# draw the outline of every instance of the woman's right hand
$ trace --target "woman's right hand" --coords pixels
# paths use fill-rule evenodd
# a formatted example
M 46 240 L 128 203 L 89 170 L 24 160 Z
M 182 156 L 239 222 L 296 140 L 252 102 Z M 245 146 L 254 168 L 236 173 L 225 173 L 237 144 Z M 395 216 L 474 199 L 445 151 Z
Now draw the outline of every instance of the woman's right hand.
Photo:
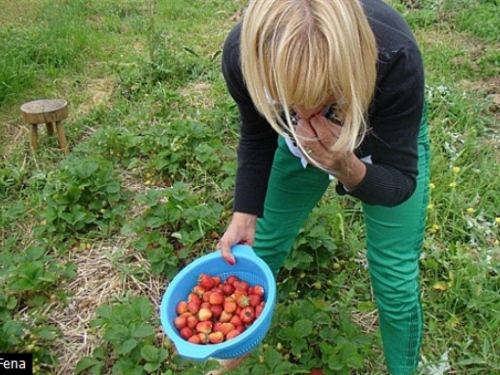
M 257 216 L 249 214 L 237 212 L 234 212 L 232 219 L 227 229 L 215 248 L 221 250 L 222 256 L 230 265 L 234 265 L 236 261 L 235 257 L 231 254 L 231 248 L 237 244 L 243 244 L 253 246 L 255 238 Z

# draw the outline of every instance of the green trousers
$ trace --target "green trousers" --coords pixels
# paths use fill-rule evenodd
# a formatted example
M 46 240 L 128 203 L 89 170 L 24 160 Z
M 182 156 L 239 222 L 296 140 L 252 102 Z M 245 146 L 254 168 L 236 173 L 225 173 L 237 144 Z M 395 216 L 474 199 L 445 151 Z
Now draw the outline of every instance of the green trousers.
M 419 296 L 419 259 L 423 241 L 428 200 L 429 172 L 429 147 L 426 120 L 424 116 L 419 137 L 419 173 L 416 191 L 408 200 L 395 207 L 386 207 L 363 204 L 367 241 L 367 254 L 371 280 L 379 314 L 380 329 L 388 371 L 393 375 L 410 375 L 417 369 L 423 326 L 422 312 Z M 297 157 L 291 154 L 283 138 L 280 138 L 270 178 L 263 217 L 258 220 L 256 237 L 254 248 L 257 254 L 267 262 L 276 275 L 289 253 L 304 220 L 326 191 L 330 181 L 326 173 L 310 165 L 304 168 Z

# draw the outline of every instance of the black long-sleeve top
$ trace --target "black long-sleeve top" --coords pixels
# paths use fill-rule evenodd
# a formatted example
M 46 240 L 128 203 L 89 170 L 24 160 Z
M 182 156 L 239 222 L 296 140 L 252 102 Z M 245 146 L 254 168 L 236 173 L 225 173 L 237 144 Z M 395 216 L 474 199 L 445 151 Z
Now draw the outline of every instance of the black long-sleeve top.
M 348 194 L 372 205 L 393 206 L 400 204 L 411 196 L 416 186 L 418 154 L 417 149 L 417 140 L 421 122 L 424 103 L 424 72 L 421 55 L 414 36 L 407 23 L 399 13 L 381 0 L 361 0 L 377 42 L 378 55 L 376 89 L 367 116 L 369 132 L 360 146 L 355 152 L 358 157 L 371 156 L 372 164 L 366 164 L 366 175 L 359 185 Z M 241 24 L 237 24 L 229 33 L 223 48 L 222 70 L 229 92 L 237 104 L 240 117 L 240 135 L 237 153 L 238 161 L 235 189 L 234 211 L 247 213 L 261 216 L 273 159 L 277 146 L 277 133 L 256 109 L 246 88 L 240 66 L 240 51 L 239 47 Z M 347 194 L 342 185 L 338 182 L 336 190 L 341 195 Z

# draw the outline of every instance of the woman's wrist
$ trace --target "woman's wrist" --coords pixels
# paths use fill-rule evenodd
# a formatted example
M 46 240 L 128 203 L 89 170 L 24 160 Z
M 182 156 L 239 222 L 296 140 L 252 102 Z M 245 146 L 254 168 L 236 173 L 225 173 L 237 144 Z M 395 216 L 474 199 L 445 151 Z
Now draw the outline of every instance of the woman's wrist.
M 366 165 L 353 153 L 349 153 L 346 157 L 343 163 L 343 167 L 337 171 L 333 173 L 333 176 L 337 178 L 342 184 L 347 192 L 354 190 L 363 180 L 366 174 Z

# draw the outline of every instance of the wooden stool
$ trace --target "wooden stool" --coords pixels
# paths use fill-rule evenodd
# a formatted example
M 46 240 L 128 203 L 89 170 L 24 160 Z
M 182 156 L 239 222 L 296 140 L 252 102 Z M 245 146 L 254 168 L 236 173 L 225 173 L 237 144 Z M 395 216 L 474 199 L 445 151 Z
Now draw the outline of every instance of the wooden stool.
M 57 99 L 44 99 L 29 102 L 24 104 L 20 107 L 24 120 L 31 125 L 31 144 L 34 151 L 37 151 L 38 147 L 38 125 L 45 123 L 47 127 L 47 132 L 50 137 L 54 134 L 53 122 L 55 123 L 60 147 L 66 155 L 68 152 L 68 146 L 65 134 L 62 125 L 62 121 L 68 117 L 68 104 L 65 100 Z

